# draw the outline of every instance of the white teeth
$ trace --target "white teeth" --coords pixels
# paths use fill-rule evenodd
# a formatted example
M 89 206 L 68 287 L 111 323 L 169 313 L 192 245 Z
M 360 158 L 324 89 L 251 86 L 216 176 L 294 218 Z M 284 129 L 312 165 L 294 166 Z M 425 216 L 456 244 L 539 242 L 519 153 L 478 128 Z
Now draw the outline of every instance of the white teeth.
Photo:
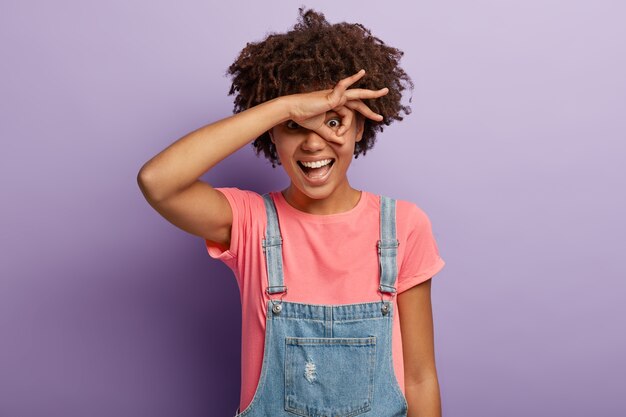
M 331 159 L 324 159 L 326 160 L 322 160 L 313 162 L 308 162 L 300 161 L 301 164 L 307 167 L 312 168 L 319 168 L 328 164 L 333 160 Z

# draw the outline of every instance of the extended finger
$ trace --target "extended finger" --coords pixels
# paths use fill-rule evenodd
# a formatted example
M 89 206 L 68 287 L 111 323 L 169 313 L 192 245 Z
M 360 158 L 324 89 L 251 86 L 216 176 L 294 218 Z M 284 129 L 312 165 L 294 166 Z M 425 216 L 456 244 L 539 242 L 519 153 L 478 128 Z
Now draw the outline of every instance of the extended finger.
M 341 80 L 337 83 L 337 85 L 345 90 L 346 89 L 360 79 L 365 75 L 365 71 L 366 70 L 362 69 L 361 70 L 351 76 L 345 78 Z
M 351 76 L 342 79 L 337 83 L 333 89 L 331 94 L 333 101 L 338 103 L 346 90 L 353 84 L 360 79 L 365 75 L 365 70 L 361 68 L 361 70 Z
M 366 117 L 373 120 L 378 121 L 382 121 L 384 117 L 380 114 L 376 113 L 370 109 L 367 105 L 360 100 L 351 100 L 347 102 L 346 101 L 345 106 L 358 112 L 362 114 Z
M 364 89 L 360 88 L 349 89 L 345 91 L 345 96 L 347 96 L 348 100 L 361 99 L 365 99 L 378 98 L 385 95 L 389 92 L 389 89 L 386 87 L 381 89 L 377 90 Z

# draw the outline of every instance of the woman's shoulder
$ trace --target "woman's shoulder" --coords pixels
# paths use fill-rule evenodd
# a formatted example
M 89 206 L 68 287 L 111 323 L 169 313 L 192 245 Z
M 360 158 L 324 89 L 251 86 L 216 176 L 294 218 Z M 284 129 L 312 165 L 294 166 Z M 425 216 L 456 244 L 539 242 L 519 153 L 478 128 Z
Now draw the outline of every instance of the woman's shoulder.
M 391 194 L 383 194 L 378 194 L 376 199 L 378 202 L 382 195 L 395 200 L 396 210 L 396 218 L 399 223 L 410 226 L 415 227 L 429 222 L 429 217 L 423 208 L 415 202 L 410 200 L 399 198 Z
M 263 196 L 256 191 L 232 186 L 226 187 L 215 187 L 215 189 L 223 193 L 227 198 L 233 209 L 238 211 L 242 216 L 246 213 L 250 214 L 254 214 L 264 209 Z

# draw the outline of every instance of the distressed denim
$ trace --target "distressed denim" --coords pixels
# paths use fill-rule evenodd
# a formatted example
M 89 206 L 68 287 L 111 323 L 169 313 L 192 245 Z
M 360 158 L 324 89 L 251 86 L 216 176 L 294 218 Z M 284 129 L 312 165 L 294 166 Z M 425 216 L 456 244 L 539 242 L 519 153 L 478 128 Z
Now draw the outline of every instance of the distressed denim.
M 408 406 L 395 375 L 392 358 L 392 328 L 395 311 L 391 302 L 383 298 L 383 292 L 395 296 L 397 269 L 396 257 L 398 244 L 395 231 L 395 200 L 381 195 L 380 238 L 377 245 L 380 270 L 380 301 L 337 305 L 307 304 L 272 298 L 267 303 L 265 341 L 261 373 L 253 399 L 243 411 L 236 409 L 235 416 L 262 417 L 348 417 L 352 416 L 375 417 L 406 417 Z M 262 244 L 265 255 L 268 275 L 267 295 L 286 293 L 282 264 L 282 240 L 275 206 L 269 194 L 263 194 L 268 224 Z

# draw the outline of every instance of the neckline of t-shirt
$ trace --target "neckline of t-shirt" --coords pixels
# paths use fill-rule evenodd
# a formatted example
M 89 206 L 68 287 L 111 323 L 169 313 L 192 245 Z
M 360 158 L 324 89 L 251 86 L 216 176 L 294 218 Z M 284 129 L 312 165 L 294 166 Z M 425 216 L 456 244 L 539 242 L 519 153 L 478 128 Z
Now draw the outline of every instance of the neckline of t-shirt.
M 353 208 L 347 211 L 333 214 L 323 215 L 309 213 L 299 210 L 288 203 L 280 191 L 272 191 L 273 199 L 277 206 L 277 211 L 280 206 L 280 209 L 288 211 L 294 216 L 309 222 L 322 223 L 331 223 L 344 221 L 358 214 L 366 206 L 367 200 L 370 196 L 370 193 L 364 190 L 361 190 L 361 195 L 359 200 Z

